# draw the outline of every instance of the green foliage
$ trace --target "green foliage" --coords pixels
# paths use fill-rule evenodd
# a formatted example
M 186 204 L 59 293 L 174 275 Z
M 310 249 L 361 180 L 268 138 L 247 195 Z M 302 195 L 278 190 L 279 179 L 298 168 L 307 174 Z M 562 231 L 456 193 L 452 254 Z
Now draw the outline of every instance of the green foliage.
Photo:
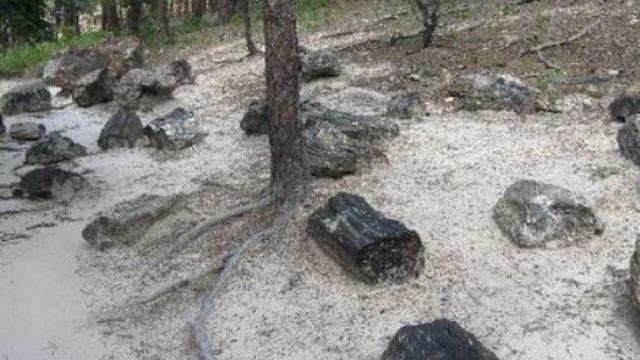
M 10 43 L 19 43 L 30 42 L 30 43 L 47 39 L 51 37 L 49 26 L 44 19 L 46 14 L 46 7 L 45 0 L 2 0 L 0 3 L 0 45 L 6 45 Z
M 585 169 L 584 168 L 584 172 L 589 175 L 592 180 L 605 180 L 610 177 L 618 175 L 622 172 L 617 167 L 605 166 L 596 166 Z
M 566 72 L 561 69 L 550 69 L 545 73 L 537 78 L 536 83 L 537 81 L 537 86 L 541 91 L 546 92 L 555 84 L 562 82 L 566 76 Z
M 80 36 L 51 42 L 42 42 L 37 44 L 31 45 L 26 44 L 17 46 L 0 55 L 0 77 L 14 76 L 20 75 L 26 71 L 42 65 L 55 53 L 64 49 L 84 47 L 96 44 L 104 40 L 107 36 L 105 33 L 87 33 Z
M 320 25 L 329 18 L 330 10 L 332 6 L 328 0 L 296 0 L 296 4 L 298 20 L 301 25 L 312 28 L 316 27 Z

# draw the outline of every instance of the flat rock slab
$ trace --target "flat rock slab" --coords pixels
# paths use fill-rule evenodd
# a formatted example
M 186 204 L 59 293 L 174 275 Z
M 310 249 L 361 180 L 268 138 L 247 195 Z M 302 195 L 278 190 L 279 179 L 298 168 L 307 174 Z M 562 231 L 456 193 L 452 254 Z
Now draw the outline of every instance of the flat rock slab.
M 386 350 L 383 354 L 381 360 L 498 360 L 497 356 L 481 344 L 474 335 L 465 330 L 456 322 L 444 319 L 440 319 L 429 323 L 413 326 L 404 326 L 395 334 Z
M 527 85 L 519 79 L 509 75 L 493 75 L 474 74 L 460 76 L 454 79 L 448 89 L 448 94 L 456 99 L 457 107 L 462 110 L 474 111 L 481 110 L 492 110 L 496 111 L 505 110 L 511 110 L 519 112 L 532 112 L 536 110 L 538 102 L 535 90 Z
M 0 111 L 7 115 L 29 112 L 37 112 L 50 110 L 52 107 L 52 99 L 51 94 L 47 88 L 42 84 L 38 83 L 31 83 L 25 85 L 19 86 L 9 91 L 0 98 Z
M 640 113 L 640 83 L 637 83 L 627 88 L 623 93 L 612 101 L 608 109 L 612 120 L 618 122 L 626 122 L 630 116 Z
M 605 226 L 588 205 L 585 199 L 566 189 L 553 185 L 527 180 L 523 180 L 515 183 L 508 188 L 494 209 L 494 219 L 499 227 L 513 242 L 522 247 L 542 247 L 564 245 L 568 245 L 576 241 L 585 240 L 603 233 Z
M 627 123 L 618 131 L 617 139 L 621 154 L 632 161 L 637 165 L 640 166 L 640 115 L 635 115 L 628 118 Z
M 399 136 L 399 126 L 394 122 L 390 120 L 375 116 L 365 115 L 359 115 L 330 109 L 318 103 L 309 102 L 302 105 L 303 112 L 302 116 L 306 127 L 311 127 L 324 122 L 332 124 L 349 137 L 356 140 L 373 141 L 379 141 Z
M 46 131 L 45 126 L 41 124 L 31 123 L 15 123 L 10 126 L 9 135 L 14 139 L 22 141 L 33 141 L 41 139 L 45 135 Z
M 97 218 L 90 223 L 82 232 L 83 238 L 93 247 L 99 250 L 104 250 L 119 245 L 132 244 L 142 237 L 153 224 L 170 214 L 172 209 L 179 205 L 181 201 L 186 197 L 182 194 L 171 196 L 163 196 L 144 194 L 134 199 L 118 204 L 112 209 L 99 214 Z
M 637 238 L 634 252 L 631 259 L 630 267 L 631 281 L 630 279 L 631 289 L 631 299 L 632 303 L 639 312 L 640 310 L 640 234 Z
M 424 266 L 424 249 L 419 236 L 416 232 L 405 227 L 402 223 L 387 218 L 375 210 L 360 196 L 341 192 L 329 199 L 326 205 L 312 214 L 308 220 L 307 231 L 325 252 L 341 265 L 344 269 L 355 277 L 368 283 L 373 284 L 388 280 L 401 282 L 418 276 Z
M 39 164 L 46 165 L 74 159 L 75 158 L 87 155 L 87 149 L 83 146 L 76 143 L 69 138 L 56 133 L 52 133 L 41 140 L 34 143 L 29 149 L 26 154 L 25 163 L 30 165 Z
M 161 149 L 178 150 L 200 143 L 206 135 L 199 130 L 199 127 L 193 113 L 183 108 L 177 108 L 165 116 L 153 120 L 144 130 L 146 135 L 149 139 L 151 146 Z
M 322 78 L 339 76 L 342 72 L 342 68 L 337 58 L 331 53 L 327 51 L 304 51 L 301 56 L 301 76 L 303 81 L 308 82 Z
M 19 196 L 25 195 L 34 198 L 48 199 L 53 198 L 67 198 L 73 195 L 83 187 L 86 181 L 81 175 L 53 167 L 47 167 L 30 171 L 23 176 L 18 186 L 14 191 L 14 195 Z
M 112 148 L 132 148 L 140 145 L 144 143 L 144 128 L 141 121 L 133 110 L 124 109 L 120 109 L 109 119 L 101 131 L 98 141 L 98 146 L 104 150 Z

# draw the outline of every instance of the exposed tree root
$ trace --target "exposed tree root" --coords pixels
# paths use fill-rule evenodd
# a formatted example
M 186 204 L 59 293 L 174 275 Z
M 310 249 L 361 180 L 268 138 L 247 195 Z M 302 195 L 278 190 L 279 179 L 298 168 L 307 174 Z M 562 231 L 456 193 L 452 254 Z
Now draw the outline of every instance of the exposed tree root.
M 162 298 L 164 298 L 187 287 L 198 288 L 205 288 L 212 278 L 219 274 L 221 270 L 220 268 L 213 267 L 202 273 L 177 281 L 170 285 L 150 295 L 136 301 L 136 305 L 149 305 L 156 302 Z
M 145 273 L 145 276 L 150 271 L 158 267 L 171 258 L 191 242 L 210 230 L 215 227 L 232 219 L 236 218 L 264 209 L 272 204 L 272 197 L 267 193 L 262 195 L 256 202 L 246 203 L 239 206 L 218 217 L 213 217 L 204 221 L 187 231 L 180 234 L 175 241 L 151 266 Z
M 225 288 L 227 280 L 230 278 L 243 253 L 257 243 L 261 241 L 272 233 L 273 227 L 267 229 L 249 237 L 240 244 L 233 253 L 226 261 L 218 279 L 201 299 L 199 310 L 197 316 L 188 325 L 190 335 L 193 342 L 197 349 L 198 359 L 203 360 L 211 360 L 215 359 L 213 350 L 209 340 L 206 320 L 213 315 L 215 308 L 215 302 Z
M 529 54 L 539 53 L 545 50 L 556 47 L 563 46 L 570 43 L 580 39 L 590 33 L 594 28 L 600 24 L 600 20 L 598 20 L 583 29 L 579 32 L 573 35 L 566 39 L 558 41 L 548 42 L 539 45 L 527 50 L 522 53 L 522 57 Z

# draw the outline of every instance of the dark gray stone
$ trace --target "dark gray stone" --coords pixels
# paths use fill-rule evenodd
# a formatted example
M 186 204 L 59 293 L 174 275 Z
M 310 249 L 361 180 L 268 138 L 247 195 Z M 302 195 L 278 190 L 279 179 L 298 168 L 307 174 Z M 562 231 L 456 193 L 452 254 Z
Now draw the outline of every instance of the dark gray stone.
M 306 127 L 311 127 L 324 122 L 332 124 L 348 136 L 356 140 L 377 141 L 395 137 L 399 135 L 399 126 L 394 122 L 390 120 L 374 116 L 353 114 L 339 111 L 327 108 L 317 103 L 309 102 L 302 105 L 303 112 L 302 117 Z
M 348 272 L 357 278 L 369 283 L 378 283 L 385 280 L 402 281 L 417 277 L 424 266 L 424 248 L 417 233 L 406 228 L 402 223 L 387 218 L 375 210 L 360 196 L 341 192 L 329 199 L 326 205 L 312 214 L 308 220 L 307 231 L 325 252 L 335 260 Z
M 148 95 L 161 98 L 170 98 L 178 85 L 176 79 L 173 75 L 160 73 L 141 69 L 134 69 L 121 78 L 115 92 L 118 103 L 123 106 L 128 107 L 136 107 L 140 98 L 144 95 Z
M 635 115 L 628 118 L 626 124 L 618 131 L 617 139 L 621 153 L 624 157 L 629 159 L 637 165 L 640 166 L 640 115 Z
M 41 124 L 31 123 L 15 123 L 10 126 L 9 134 L 13 139 L 24 141 L 33 141 L 41 139 L 45 134 L 46 130 L 45 126 Z
M 403 119 L 410 119 L 416 116 L 418 116 L 424 113 L 420 94 L 415 92 L 411 92 L 394 97 L 391 101 L 387 110 L 387 116 L 392 117 Z
M 323 177 L 339 178 L 346 175 L 353 174 L 357 171 L 360 152 L 357 142 L 347 136 L 334 126 L 327 123 L 322 123 L 305 130 L 305 158 L 312 176 Z
M 111 248 L 117 245 L 125 245 L 134 243 L 142 237 L 153 224 L 169 215 L 174 208 L 186 197 L 182 194 L 167 197 L 155 195 L 144 194 L 134 199 L 117 204 L 114 208 L 99 214 L 97 218 L 90 223 L 82 232 L 83 238 L 93 247 L 99 250 L 103 250 Z
M 264 135 L 269 133 L 268 103 L 263 99 L 251 101 L 250 105 L 241 122 L 241 129 L 248 134 Z
M 404 326 L 395 334 L 386 350 L 383 354 L 381 360 L 498 360 L 497 356 L 481 344 L 474 335 L 465 330 L 456 322 L 444 319 L 440 319 L 429 323 L 413 326 Z
M 48 199 L 51 198 L 65 198 L 74 194 L 82 188 L 86 181 L 81 175 L 53 167 L 47 167 L 33 170 L 27 173 L 22 177 L 17 189 L 14 190 L 14 196 L 21 196 L 25 195 L 34 198 Z
M 126 147 L 131 148 L 135 147 L 141 144 L 145 136 L 142 123 L 134 111 L 126 109 L 120 109 L 110 118 L 101 131 L 98 141 L 99 147 L 104 150 L 112 148 Z
M 40 164 L 46 165 L 74 159 L 78 157 L 85 156 L 87 152 L 85 147 L 76 143 L 69 138 L 56 133 L 52 133 L 41 140 L 34 143 L 26 153 L 25 164 L 31 164 L 29 165 Z
M 27 112 L 37 112 L 50 110 L 52 106 L 51 99 L 51 95 L 48 89 L 43 84 L 37 83 L 30 83 L 14 88 L 0 98 L 0 110 L 5 114 L 10 115 Z
M 519 112 L 534 112 L 537 108 L 537 100 L 536 91 L 517 78 L 507 75 L 492 76 L 479 74 L 465 75 L 457 77 L 448 88 L 449 95 L 456 98 L 458 107 L 463 110 L 475 111 L 478 110 L 511 110 Z
M 342 67 L 336 57 L 332 54 L 326 51 L 318 51 L 316 52 L 310 51 L 301 53 L 301 76 L 304 82 L 309 82 L 319 78 L 332 77 L 336 77 L 340 75 L 342 71 Z
M 112 84 L 108 74 L 108 70 L 105 68 L 90 73 L 83 77 L 75 83 L 72 95 L 74 102 L 81 107 L 89 107 L 97 104 L 111 101 L 113 98 Z
M 521 180 L 510 186 L 494 208 L 494 219 L 499 227 L 513 242 L 522 247 L 545 247 L 551 244 L 558 245 L 567 245 L 576 241 L 584 240 L 603 233 L 605 226 L 587 204 L 586 200 L 566 189 L 553 185 L 527 180 Z
M 184 59 L 179 59 L 174 61 L 169 65 L 170 69 L 170 73 L 175 77 L 177 85 L 194 84 L 195 82 L 195 77 L 193 73 L 192 68 L 188 61 Z
M 151 145 L 159 149 L 179 150 L 196 144 L 202 141 L 205 136 L 199 129 L 198 124 L 194 116 L 193 112 L 185 110 L 184 108 L 177 108 L 170 113 L 154 120 L 144 129 Z
M 609 105 L 609 112 L 612 120 L 618 122 L 625 122 L 633 115 L 640 113 L 640 83 L 636 83 L 628 88 Z

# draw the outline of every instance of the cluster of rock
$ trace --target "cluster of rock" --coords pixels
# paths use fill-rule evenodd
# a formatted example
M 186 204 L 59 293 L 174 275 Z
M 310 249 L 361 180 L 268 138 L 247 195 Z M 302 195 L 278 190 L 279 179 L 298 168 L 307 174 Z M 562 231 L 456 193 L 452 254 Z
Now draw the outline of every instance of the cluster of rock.
M 538 106 L 537 91 L 519 79 L 509 75 L 494 75 L 473 74 L 459 76 L 453 79 L 447 89 L 448 95 L 454 98 L 456 102 L 456 107 L 461 110 L 473 111 L 482 110 L 492 110 L 496 111 L 505 110 L 511 110 L 519 112 L 531 112 L 536 110 Z
M 37 112 L 50 110 L 52 106 L 51 94 L 44 84 L 37 82 L 31 82 L 17 87 L 4 94 L 0 99 L 0 112 L 10 115 L 27 112 Z

